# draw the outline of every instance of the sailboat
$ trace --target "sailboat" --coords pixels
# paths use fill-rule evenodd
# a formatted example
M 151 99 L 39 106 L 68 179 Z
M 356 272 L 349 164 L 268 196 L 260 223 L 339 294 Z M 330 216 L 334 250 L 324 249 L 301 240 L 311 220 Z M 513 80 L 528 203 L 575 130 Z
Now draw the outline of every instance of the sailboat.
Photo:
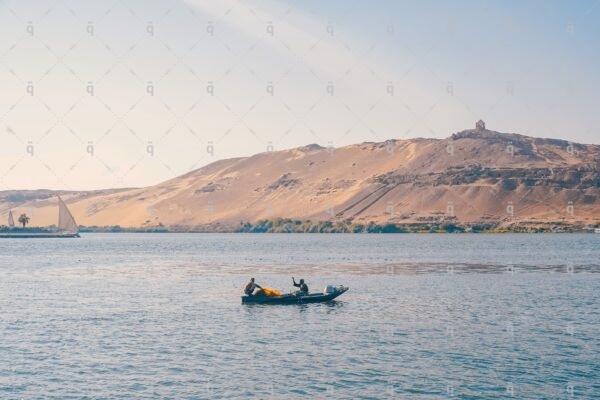
M 9 211 L 8 221 L 8 225 L 9 227 L 13 227 L 15 226 L 14 222 L 13 213 L 12 215 L 12 210 Z
M 57 196 L 59 208 L 57 230 L 52 230 L 31 228 L 25 229 L 15 228 L 14 217 L 11 209 L 8 218 L 8 224 L 11 228 L 7 231 L 0 231 L 0 238 L 69 238 L 80 237 L 78 225 L 70 211 L 60 196 Z

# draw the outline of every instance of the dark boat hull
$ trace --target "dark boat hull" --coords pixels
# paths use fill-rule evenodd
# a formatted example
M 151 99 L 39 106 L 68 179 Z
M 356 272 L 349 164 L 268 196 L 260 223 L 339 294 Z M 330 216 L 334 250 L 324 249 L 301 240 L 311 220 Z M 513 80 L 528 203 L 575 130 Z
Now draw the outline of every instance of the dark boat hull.
M 242 304 L 272 304 L 276 305 L 285 304 L 298 304 L 319 303 L 333 300 L 345 292 L 350 288 L 344 287 L 343 288 L 332 293 L 327 294 L 317 293 L 305 295 L 293 294 L 289 294 L 278 296 L 241 296 Z

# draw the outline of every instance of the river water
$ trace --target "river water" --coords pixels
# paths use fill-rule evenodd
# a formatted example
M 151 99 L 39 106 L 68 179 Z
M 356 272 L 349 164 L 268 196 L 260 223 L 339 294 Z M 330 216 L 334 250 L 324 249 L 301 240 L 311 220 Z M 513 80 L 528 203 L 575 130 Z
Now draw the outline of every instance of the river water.
M 406 398 L 571 398 L 600 398 L 600 235 L 588 234 L 436 234 L 414 235 L 178 234 L 86 234 L 80 239 L 0 239 L 0 399 L 69 398 L 275 399 L 314 398 L 365 399 Z M 304 278 L 314 292 L 330 284 L 345 284 L 351 289 L 334 303 L 297 306 L 241 306 L 241 289 L 252 275 L 259 284 L 291 292 L 291 276 Z

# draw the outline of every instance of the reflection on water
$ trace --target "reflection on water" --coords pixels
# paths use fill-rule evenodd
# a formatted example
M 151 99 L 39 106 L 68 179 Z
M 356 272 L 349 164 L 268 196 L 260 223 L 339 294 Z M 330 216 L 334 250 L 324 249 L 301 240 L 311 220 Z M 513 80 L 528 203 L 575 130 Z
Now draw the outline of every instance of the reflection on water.
M 496 398 L 501 397 L 532 398 L 600 397 L 599 332 L 600 276 L 598 272 L 599 235 L 131 235 L 92 235 L 77 241 L 0 241 L 0 398 L 298 398 L 303 397 L 372 398 Z M 344 284 L 351 288 L 334 303 L 285 306 L 241 306 L 241 289 L 251 275 L 261 284 L 293 292 L 290 276 L 304 277 L 313 291 L 331 284 Z

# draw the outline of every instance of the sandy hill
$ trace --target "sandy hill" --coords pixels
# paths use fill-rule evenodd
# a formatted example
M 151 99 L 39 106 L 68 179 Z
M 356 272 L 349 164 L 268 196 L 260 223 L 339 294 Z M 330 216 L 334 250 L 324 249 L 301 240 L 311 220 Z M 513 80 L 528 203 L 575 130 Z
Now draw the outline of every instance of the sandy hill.
M 218 222 L 234 228 L 244 221 L 252 222 L 279 217 L 299 219 L 410 224 L 452 220 L 462 223 L 496 223 L 500 226 L 519 224 L 565 224 L 600 225 L 600 146 L 571 143 L 561 140 L 536 138 L 475 128 L 456 133 L 445 139 L 423 139 L 393 140 L 381 143 L 364 143 L 333 149 L 315 145 L 216 162 L 171 180 L 146 188 L 61 193 L 80 225 L 95 226 L 150 227 L 160 225 L 182 230 Z M 42 226 L 56 223 L 56 202 L 53 191 L 0 191 L 0 221 L 5 221 L 9 209 L 32 214 L 32 225 Z

